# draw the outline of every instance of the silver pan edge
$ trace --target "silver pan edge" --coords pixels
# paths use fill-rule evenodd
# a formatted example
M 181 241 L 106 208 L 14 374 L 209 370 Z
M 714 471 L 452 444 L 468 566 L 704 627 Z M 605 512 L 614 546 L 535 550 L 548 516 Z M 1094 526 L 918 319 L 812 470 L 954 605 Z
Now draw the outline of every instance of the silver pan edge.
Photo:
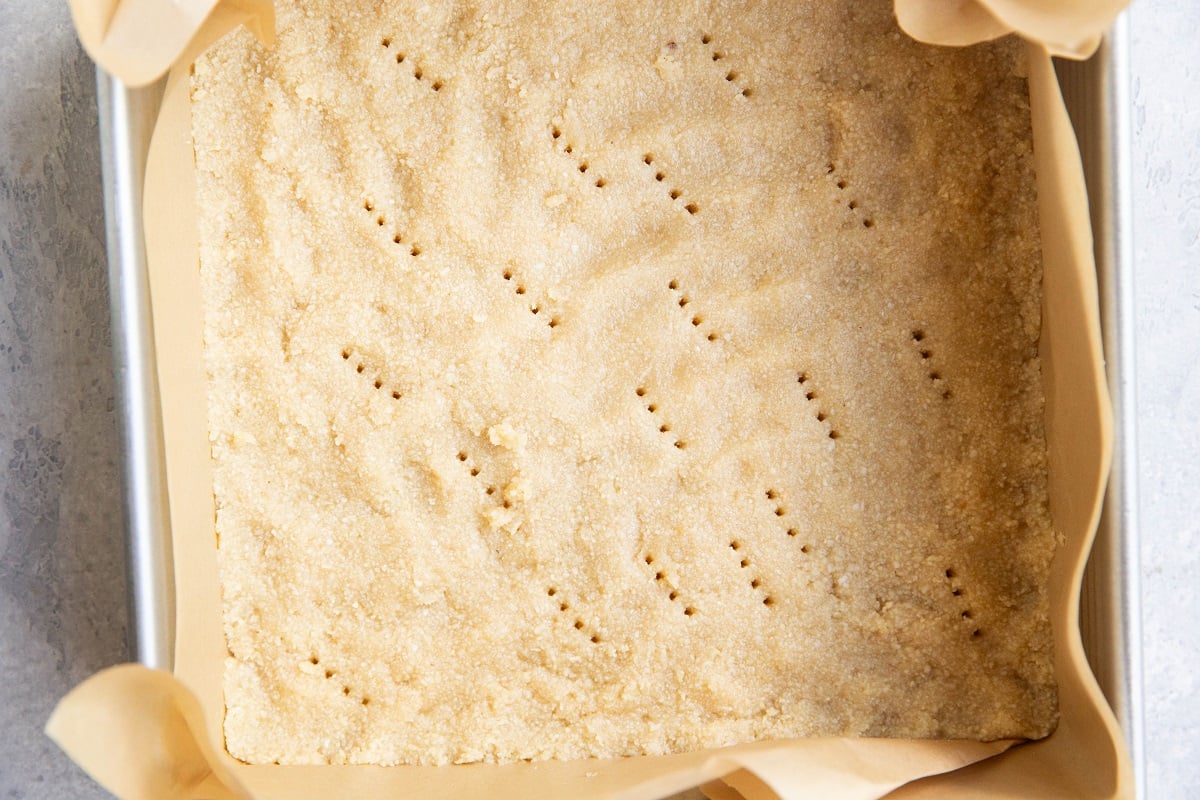
M 1115 416 L 1114 462 L 1096 542 L 1084 578 L 1080 604 L 1081 633 L 1088 658 L 1124 732 L 1133 761 L 1137 795 L 1144 798 L 1141 627 L 1134 374 L 1134 320 L 1130 193 L 1130 85 L 1127 20 L 1122 16 L 1092 60 L 1057 63 L 1062 90 L 1078 136 L 1089 193 L 1097 263 L 1106 367 Z M 169 670 L 173 662 L 174 594 L 169 512 L 153 331 L 142 226 L 142 190 L 147 152 L 164 85 L 162 81 L 145 88 L 131 88 L 98 69 L 97 93 L 103 174 L 114 362 L 121 437 L 129 583 L 131 652 L 141 664 Z

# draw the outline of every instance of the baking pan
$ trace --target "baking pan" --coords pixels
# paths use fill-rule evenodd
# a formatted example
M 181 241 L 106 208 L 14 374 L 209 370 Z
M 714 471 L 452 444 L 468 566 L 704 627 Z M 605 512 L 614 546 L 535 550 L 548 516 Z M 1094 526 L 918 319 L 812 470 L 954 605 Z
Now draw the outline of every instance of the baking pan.
M 149 142 L 166 81 L 134 90 L 97 68 L 97 92 L 105 213 L 113 355 L 123 471 L 123 496 L 126 525 L 130 652 L 140 662 L 152 668 L 172 669 L 174 601 L 170 527 L 153 330 L 143 235 L 142 193 Z
M 1116 416 L 1113 469 L 1096 542 L 1085 576 L 1080 601 L 1081 634 L 1088 658 L 1126 736 L 1132 759 L 1138 796 L 1144 796 L 1142 730 L 1140 608 L 1136 491 L 1136 461 L 1133 377 L 1132 256 L 1130 226 L 1128 33 L 1122 16 L 1096 55 L 1089 62 L 1057 64 L 1065 100 L 1079 139 L 1090 199 L 1100 291 L 1101 315 L 1109 387 Z M 121 435 L 129 579 L 131 650 L 139 663 L 166 670 L 172 667 L 174 606 L 170 527 L 154 344 L 142 226 L 142 188 L 148 147 L 164 84 L 133 90 L 98 69 L 97 93 L 105 201 L 114 363 Z
M 1124 732 L 1133 767 L 1136 797 L 1145 797 L 1141 642 L 1140 542 L 1138 532 L 1133 270 L 1131 191 L 1131 121 L 1128 13 L 1121 15 L 1094 57 L 1086 62 L 1059 61 L 1056 66 L 1064 99 L 1078 138 L 1088 192 L 1097 270 L 1102 334 L 1108 384 L 1114 415 L 1114 452 L 1110 476 L 1096 538 L 1083 579 L 1080 600 L 1080 627 L 1084 648 L 1097 679 Z

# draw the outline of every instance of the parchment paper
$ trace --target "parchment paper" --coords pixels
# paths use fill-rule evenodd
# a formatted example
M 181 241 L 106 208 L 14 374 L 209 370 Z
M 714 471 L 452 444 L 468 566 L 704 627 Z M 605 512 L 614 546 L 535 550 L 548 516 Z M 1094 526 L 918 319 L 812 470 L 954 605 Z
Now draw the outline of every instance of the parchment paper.
M 177 63 L 190 63 L 201 50 L 237 25 L 244 25 L 267 46 L 274 41 L 274 0 L 68 0 L 80 40 L 88 54 L 104 69 L 131 87 L 143 86 L 160 78 Z
M 175 676 L 129 664 L 91 677 L 61 702 L 46 730 L 72 757 L 115 794 L 128 800 L 225 798 L 469 798 L 589 797 L 654 798 L 702 784 L 711 798 L 846 798 L 1132 798 L 1131 771 L 1119 730 L 1086 664 L 1078 628 L 1079 582 L 1094 533 L 1110 459 L 1111 423 L 1103 372 L 1091 236 L 1078 151 L 1045 44 L 1029 44 L 1028 56 L 1045 273 L 1041 350 L 1049 451 L 1051 513 L 1064 541 L 1053 563 L 1050 592 L 1061 715 L 1059 730 L 1042 742 L 1021 744 L 863 739 L 814 739 L 768 742 L 672 756 L 450 767 L 250 766 L 234 761 L 223 748 L 221 676 L 224 656 L 203 372 L 194 176 L 186 72 L 194 53 L 235 24 L 247 5 L 240 4 L 218 20 L 213 16 L 179 48 L 186 55 L 172 73 L 153 140 L 146 186 L 145 221 L 167 461 L 177 589 Z M 897 11 L 908 30 L 951 44 L 998 36 L 1012 29 L 1049 31 L 1051 43 L 1065 30 L 1087 33 L 1110 19 L 1113 2 L 1088 18 L 1093 27 L 1063 28 L 1082 13 L 1077 2 L 1050 3 L 1062 13 L 1032 10 L 1034 3 L 897 0 Z
M 894 0 L 897 17 L 904 30 L 917 40 L 942 45 L 967 45 L 1015 32 L 1044 46 L 1051 55 L 1082 59 L 1091 55 L 1119 12 L 1127 5 L 1128 0 Z

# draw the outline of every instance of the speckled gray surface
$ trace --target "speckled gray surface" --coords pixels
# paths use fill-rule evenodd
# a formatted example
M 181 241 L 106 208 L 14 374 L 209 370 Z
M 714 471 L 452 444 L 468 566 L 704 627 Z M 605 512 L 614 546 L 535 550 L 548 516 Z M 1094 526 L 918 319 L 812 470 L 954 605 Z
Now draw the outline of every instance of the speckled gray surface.
M 1147 791 L 1150 798 L 1200 798 L 1200 566 L 1200 95 L 1200 5 L 1193 0 L 1136 0 L 1131 17 L 1133 86 L 1132 91 L 1134 145 L 1133 180 L 1138 403 L 1139 488 L 1142 537 L 1143 648 L 1145 664 Z
M 65 3 L 41 0 L 6 0 L 0 15 L 0 469 L 0 746 L 0 798 L 106 798 L 39 732 L 55 701 L 84 676 L 125 658 L 126 607 L 103 243 L 103 228 L 93 74 L 70 29 Z M 1134 176 L 1139 430 L 1146 683 L 1148 788 L 1150 798 L 1200 798 L 1200 607 L 1195 576 L 1200 569 L 1200 95 L 1200 6 L 1192 0 L 1138 0 L 1131 14 L 1134 122 Z
M 0 732 L 0 798 L 94 798 L 107 797 L 40 732 L 54 702 L 74 684 L 104 666 L 126 659 L 126 609 L 101 200 L 93 70 L 74 39 L 65 3 L 22 0 L 0 10 L 0 469 Z

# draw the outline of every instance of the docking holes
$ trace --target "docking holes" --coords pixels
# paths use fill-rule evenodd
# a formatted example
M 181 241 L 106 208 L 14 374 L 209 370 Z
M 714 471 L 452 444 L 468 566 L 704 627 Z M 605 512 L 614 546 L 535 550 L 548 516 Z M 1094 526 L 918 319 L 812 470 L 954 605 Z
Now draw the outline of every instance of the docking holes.
M 674 186 L 668 181 L 667 174 L 656 161 L 653 153 L 645 153 L 642 158 L 642 163 L 647 169 L 647 174 L 652 175 L 655 182 L 661 184 L 666 190 L 666 194 L 673 204 L 682 209 L 691 215 L 696 215 L 699 210 L 698 204 L 684 198 L 682 191 Z
M 808 373 L 802 371 L 797 374 L 796 380 L 804 395 L 805 400 L 813 406 L 815 419 L 826 428 L 828 438 L 835 440 L 840 438 L 841 434 L 829 419 L 829 415 L 823 408 L 820 396 Z
M 942 400 L 950 400 L 953 396 L 953 392 L 947 384 L 941 370 L 937 367 L 935 355 L 924 330 L 918 328 L 911 331 L 911 340 L 926 371 L 926 375 L 931 383 L 939 392 Z
M 719 334 L 708 325 L 703 314 L 697 312 L 692 306 L 691 298 L 681 288 L 678 280 L 672 279 L 668 284 L 668 288 L 673 294 L 677 307 L 690 317 L 691 324 L 710 342 L 714 342 L 721 338 Z
M 575 167 L 576 171 L 590 182 L 594 188 L 601 189 L 605 188 L 608 183 L 607 179 L 596 173 L 589 161 L 578 152 L 576 146 L 570 142 L 559 125 L 553 123 L 550 128 L 550 135 L 556 149 L 564 155 L 569 156 Z
M 543 304 L 538 302 L 531 302 L 526 307 L 533 316 L 544 319 L 549 328 L 557 328 L 562 322 L 561 315 L 547 311 Z M 517 275 L 513 267 L 507 267 L 501 273 L 502 279 L 511 285 L 515 294 L 528 302 L 528 291 L 526 285 Z
M 944 570 L 944 575 L 952 596 L 958 599 L 958 614 L 973 640 L 982 637 L 983 633 L 976 620 L 974 611 L 970 608 L 960 576 L 955 568 L 949 567 Z
M 700 35 L 699 40 L 707 53 L 711 64 L 718 70 L 718 74 L 727 85 L 731 86 L 737 97 L 751 98 L 755 92 L 748 84 L 744 75 L 736 69 L 731 66 L 729 57 L 726 52 L 715 44 L 711 35 L 707 33 Z
M 392 243 L 412 257 L 421 256 L 421 249 L 419 245 L 409 240 L 404 231 L 400 230 L 393 225 L 389 224 L 389 220 L 386 214 L 376 208 L 376 203 L 372 199 L 368 198 L 363 201 L 362 208 L 379 229 L 385 229 Z
M 729 549 L 737 560 L 739 568 L 747 579 L 751 590 L 760 596 L 763 605 L 769 607 L 775 604 L 774 598 L 763 586 L 763 582 L 740 540 L 735 539 L 729 542 Z
M 778 491 L 774 489 L 766 489 L 764 495 L 777 519 L 789 538 L 796 539 L 799 535 L 799 530 L 792 524 L 788 510 Z M 799 548 L 802 553 L 806 554 L 810 553 L 810 546 L 802 543 Z M 731 543 L 731 548 L 738 550 Z
M 366 361 L 351 346 L 341 349 L 341 356 L 342 360 L 353 366 L 355 373 L 368 380 L 376 391 L 385 392 L 394 400 L 400 400 L 403 396 L 402 391 L 396 386 L 388 383 L 377 370 L 370 368 Z
M 337 675 L 336 671 L 328 666 L 321 668 L 322 662 L 318 655 L 313 654 L 306 661 L 301 663 L 301 671 L 321 677 L 326 681 L 332 681 Z M 348 685 L 343 684 L 340 691 L 342 696 L 355 699 L 362 706 L 370 706 L 371 700 L 366 694 L 359 694 Z
M 380 44 L 382 48 L 392 54 L 392 59 L 398 67 L 407 69 L 416 81 L 426 86 L 434 92 L 440 92 L 444 85 L 443 81 L 429 77 L 419 63 L 402 49 L 393 46 L 393 37 L 388 36 L 380 39 Z
M 480 475 L 481 470 L 474 462 L 466 451 L 461 450 L 456 454 L 456 458 L 468 471 L 470 476 L 474 478 Z M 489 492 L 491 495 L 493 492 Z
M 546 594 L 557 606 L 558 612 L 563 615 L 573 616 L 571 623 L 572 628 L 586 636 L 591 644 L 599 644 L 603 640 L 600 634 L 593 626 L 589 626 L 579 615 L 575 614 L 572 604 L 565 599 L 556 587 L 552 586 L 546 589 Z
M 674 433 L 671 423 L 664 418 L 660 409 L 658 402 L 648 396 L 648 390 L 644 387 L 638 387 L 635 391 L 636 396 L 641 400 L 645 409 L 652 417 L 658 426 L 658 430 L 676 449 L 685 450 L 688 444 Z
M 873 217 L 865 212 L 861 207 L 860 201 L 853 194 L 849 181 L 839 173 L 837 165 L 829 162 L 826 166 L 826 174 L 834 184 L 839 193 L 836 202 L 843 205 L 850 212 L 863 228 L 870 229 L 875 227 L 875 221 Z
M 665 594 L 667 600 L 678 605 L 682 611 L 683 615 L 690 618 L 697 614 L 697 609 L 685 599 L 669 567 L 664 561 L 652 554 L 647 553 L 642 556 L 643 563 L 652 575 L 654 581 Z

